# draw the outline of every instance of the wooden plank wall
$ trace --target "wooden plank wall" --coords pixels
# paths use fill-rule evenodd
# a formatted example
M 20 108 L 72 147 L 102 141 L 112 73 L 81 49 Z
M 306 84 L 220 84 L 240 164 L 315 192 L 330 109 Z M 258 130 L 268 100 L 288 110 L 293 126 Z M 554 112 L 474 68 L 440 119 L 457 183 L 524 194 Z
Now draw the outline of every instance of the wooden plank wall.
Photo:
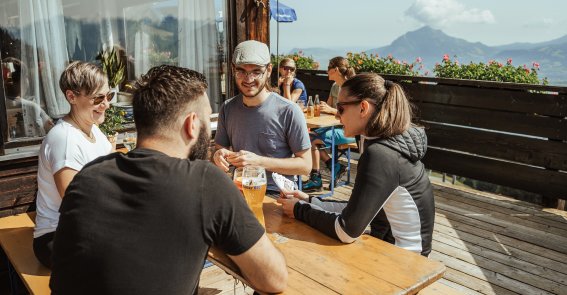
M 333 83 L 333 81 L 328 80 L 328 76 L 326 71 L 303 71 L 301 70 L 297 72 L 296 78 L 303 82 L 306 86 L 307 94 L 314 97 L 317 93 L 321 99 L 326 101 L 329 96 L 331 87 Z
M 383 75 L 386 78 L 401 84 L 416 106 L 418 119 L 427 129 L 429 148 L 423 163 L 431 169 L 537 193 L 551 199 L 567 199 L 567 126 L 567 87 L 544 86 L 478 81 Z M 298 76 L 307 85 L 308 91 L 321 91 L 326 74 L 322 71 L 302 71 Z
M 10 161 L 0 162 L 0 217 L 26 212 L 30 206 L 34 204 L 37 190 L 37 165 L 38 161 L 37 157 L 32 157 Z

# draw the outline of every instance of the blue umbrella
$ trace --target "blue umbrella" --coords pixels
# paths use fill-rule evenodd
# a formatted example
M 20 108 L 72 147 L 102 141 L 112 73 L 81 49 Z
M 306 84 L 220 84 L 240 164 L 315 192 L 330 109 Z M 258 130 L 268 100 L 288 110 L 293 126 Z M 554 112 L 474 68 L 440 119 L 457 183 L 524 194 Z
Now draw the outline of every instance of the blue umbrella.
M 285 5 L 280 1 L 274 0 L 270 0 L 270 13 L 272 18 L 278 22 L 292 22 L 297 20 L 297 17 L 294 9 L 286 5 Z

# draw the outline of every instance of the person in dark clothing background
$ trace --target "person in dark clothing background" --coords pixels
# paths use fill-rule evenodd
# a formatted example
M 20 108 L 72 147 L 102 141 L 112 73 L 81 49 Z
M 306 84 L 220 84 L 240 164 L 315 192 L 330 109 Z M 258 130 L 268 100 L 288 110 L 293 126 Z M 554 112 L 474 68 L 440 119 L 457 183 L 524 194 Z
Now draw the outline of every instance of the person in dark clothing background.
M 357 175 L 349 202 L 329 201 L 309 196 L 301 191 L 283 192 L 278 202 L 283 204 L 285 214 L 302 221 L 324 233 L 345 243 L 351 243 L 364 232 L 408 250 L 428 256 L 431 251 L 431 245 L 434 222 L 435 210 L 432 188 L 424 166 L 420 161 L 426 153 L 427 139 L 424 130 L 412 124 L 412 112 L 411 105 L 400 85 L 386 80 L 374 73 L 364 73 L 356 76 L 345 82 L 340 90 L 337 115 L 344 126 L 345 136 L 363 135 L 365 137 L 362 154 L 358 163 Z

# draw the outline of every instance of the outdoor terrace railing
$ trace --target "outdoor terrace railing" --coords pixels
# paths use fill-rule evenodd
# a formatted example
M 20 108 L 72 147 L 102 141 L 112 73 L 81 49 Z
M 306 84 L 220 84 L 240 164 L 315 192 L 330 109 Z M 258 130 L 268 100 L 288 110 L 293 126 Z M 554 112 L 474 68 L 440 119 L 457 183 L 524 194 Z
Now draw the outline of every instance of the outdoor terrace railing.
M 427 153 L 423 161 L 428 169 L 466 177 L 536 193 L 546 198 L 554 200 L 567 199 L 567 87 L 533 85 L 480 81 L 387 75 L 382 75 L 387 79 L 400 83 L 417 108 L 418 122 L 426 127 L 429 144 Z M 332 82 L 328 80 L 326 71 L 316 71 L 300 70 L 296 76 L 306 85 L 309 95 L 319 94 L 324 99 L 328 97 Z

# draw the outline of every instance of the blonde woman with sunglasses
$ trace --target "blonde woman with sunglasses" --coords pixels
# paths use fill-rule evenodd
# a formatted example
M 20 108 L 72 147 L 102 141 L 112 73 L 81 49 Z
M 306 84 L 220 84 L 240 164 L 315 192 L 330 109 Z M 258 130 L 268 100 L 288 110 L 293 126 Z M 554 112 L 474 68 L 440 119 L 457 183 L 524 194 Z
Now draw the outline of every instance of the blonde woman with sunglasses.
M 87 163 L 101 156 L 109 154 L 112 148 L 110 143 L 97 126 L 103 122 L 105 113 L 114 94 L 109 91 L 108 79 L 99 67 L 93 64 L 82 62 L 74 62 L 69 64 L 62 74 L 59 81 L 60 87 L 70 106 L 70 112 L 57 122 L 44 139 L 39 152 L 38 177 L 38 189 L 36 201 L 37 212 L 33 246 L 35 254 L 39 261 L 47 267 L 51 267 L 51 254 L 54 233 L 59 221 L 59 208 L 66 189 L 73 178 Z
M 284 214 L 302 221 L 330 236 L 345 243 L 352 243 L 364 233 L 427 257 L 430 254 L 435 213 L 434 199 L 428 175 L 421 161 L 427 149 L 427 139 L 424 129 L 412 124 L 412 107 L 399 84 L 384 80 L 381 76 L 373 73 L 358 74 L 344 83 L 340 91 L 337 106 L 337 115 L 344 127 L 345 136 L 365 135 L 365 140 L 363 152 L 358 162 L 357 174 L 352 193 L 348 202 L 325 200 L 298 191 L 282 193 L 293 198 L 280 198 L 278 202 L 283 203 Z M 368 225 L 370 230 L 366 231 Z
M 281 96 L 282 96 L 294 102 L 302 101 L 305 106 L 307 103 L 307 92 L 303 82 L 296 78 L 295 79 L 297 67 L 294 60 L 290 58 L 285 58 L 280 61 L 278 70 L 279 72 L 278 86 Z

